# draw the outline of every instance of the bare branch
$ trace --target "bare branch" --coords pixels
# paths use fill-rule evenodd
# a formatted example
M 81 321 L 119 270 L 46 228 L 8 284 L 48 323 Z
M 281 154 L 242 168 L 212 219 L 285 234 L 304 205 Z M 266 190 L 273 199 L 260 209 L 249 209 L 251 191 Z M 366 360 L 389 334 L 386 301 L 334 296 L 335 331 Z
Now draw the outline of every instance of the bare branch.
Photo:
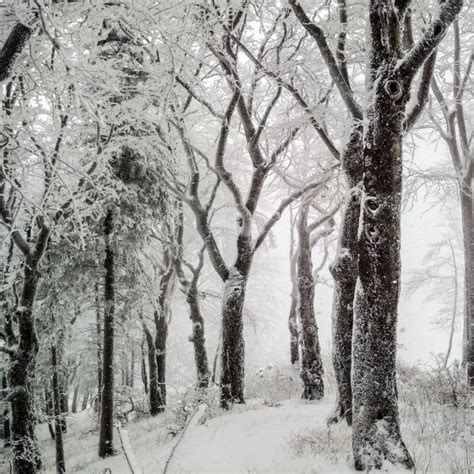
M 332 171 L 338 167 L 334 165 L 321 179 L 315 182 L 311 183 L 299 190 L 293 193 L 288 197 L 281 202 L 277 209 L 267 222 L 261 232 L 255 243 L 254 248 L 254 252 L 258 249 L 265 239 L 268 234 L 275 223 L 279 221 L 281 217 L 284 210 L 293 202 L 308 192 L 316 189 L 320 187 L 325 184 L 332 175 Z
M 321 54 L 327 66 L 328 70 L 340 93 L 342 98 L 353 117 L 358 120 L 362 120 L 362 110 L 355 100 L 348 84 L 345 79 L 327 42 L 323 30 L 310 20 L 297 0 L 289 0 L 289 3 L 299 21 L 306 30 L 313 38 L 317 44 Z
M 432 22 L 423 36 L 406 54 L 396 68 L 401 77 L 404 77 L 410 80 L 414 77 L 417 71 L 432 53 L 439 44 L 451 23 L 452 23 L 462 8 L 463 0 L 445 0 L 441 5 L 438 18 Z

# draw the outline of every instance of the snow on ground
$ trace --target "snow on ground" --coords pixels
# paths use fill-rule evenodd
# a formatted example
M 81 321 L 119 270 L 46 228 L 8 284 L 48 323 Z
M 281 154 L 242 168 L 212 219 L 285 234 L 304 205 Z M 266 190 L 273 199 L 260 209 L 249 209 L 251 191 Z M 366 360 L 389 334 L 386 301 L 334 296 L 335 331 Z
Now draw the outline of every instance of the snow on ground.
M 250 399 L 246 405 L 236 406 L 229 412 L 213 407 L 208 413 L 203 405 L 189 420 L 184 433 L 179 428 L 176 406 L 153 418 L 148 417 L 128 424 L 123 428 L 137 466 L 134 474 L 162 474 L 173 448 L 174 454 L 167 468 L 167 474 L 232 473 L 292 473 L 296 474 L 353 473 L 351 453 L 351 431 L 344 423 L 328 428 L 325 421 L 334 403 L 331 396 L 320 402 L 308 402 L 297 399 L 275 402 Z M 404 438 L 417 464 L 416 472 L 430 473 L 463 474 L 473 472 L 474 447 L 470 423 L 471 410 L 456 409 L 435 403 L 418 395 L 412 399 L 405 397 L 401 404 L 402 429 Z M 92 411 L 68 416 L 68 432 L 65 436 L 67 472 L 94 474 L 128 474 L 132 472 L 124 455 L 116 429 L 114 443 L 119 452 L 117 456 L 104 460 L 97 457 L 98 435 Z M 54 443 L 50 438 L 47 426 L 41 425 L 37 431 L 44 459 L 45 473 L 54 473 Z M 0 449 L 0 474 L 9 473 L 8 466 L 2 462 Z M 401 472 L 387 466 L 383 471 Z
M 354 472 L 347 461 L 334 462 L 327 459 L 310 456 L 296 457 L 291 448 L 291 441 L 296 434 L 318 427 L 325 431 L 325 419 L 332 406 L 331 402 L 306 402 L 302 400 L 288 400 L 278 406 L 268 407 L 257 401 L 249 401 L 245 407 L 236 407 L 230 412 L 218 411 L 220 415 L 203 422 L 199 414 L 192 419 L 176 449 L 168 468 L 168 473 L 324 473 L 335 472 L 339 473 Z M 106 460 L 99 460 L 97 456 L 97 432 L 92 432 L 93 424 L 90 411 L 69 417 L 69 428 L 65 438 L 65 447 L 68 472 L 104 473 L 108 467 L 113 474 L 127 474 L 131 472 L 123 453 Z M 151 418 L 127 425 L 130 442 L 138 464 L 144 474 L 161 473 L 170 453 L 180 436 L 168 438 L 161 417 Z M 44 455 L 46 472 L 54 472 L 54 443 L 49 437 L 47 427 L 40 426 L 39 437 Z M 120 441 L 116 430 L 115 444 L 119 449 Z

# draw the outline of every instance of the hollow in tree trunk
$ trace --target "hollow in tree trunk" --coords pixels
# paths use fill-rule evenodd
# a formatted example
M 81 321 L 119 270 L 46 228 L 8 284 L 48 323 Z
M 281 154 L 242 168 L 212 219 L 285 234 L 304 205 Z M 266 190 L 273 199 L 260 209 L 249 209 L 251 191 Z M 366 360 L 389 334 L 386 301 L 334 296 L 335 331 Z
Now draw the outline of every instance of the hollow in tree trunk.
M 364 160 L 364 195 L 359 243 L 359 278 L 356 290 L 353 365 L 353 450 L 356 470 L 380 469 L 384 460 L 413 469 L 413 461 L 402 439 L 400 431 L 396 385 L 397 311 L 400 283 L 400 228 L 402 177 L 402 134 L 404 108 L 408 97 L 399 96 L 399 88 L 406 89 L 403 78 L 395 76 L 388 64 L 385 68 L 380 68 L 378 81 L 374 83 L 373 101 L 366 113 L 363 154 Z

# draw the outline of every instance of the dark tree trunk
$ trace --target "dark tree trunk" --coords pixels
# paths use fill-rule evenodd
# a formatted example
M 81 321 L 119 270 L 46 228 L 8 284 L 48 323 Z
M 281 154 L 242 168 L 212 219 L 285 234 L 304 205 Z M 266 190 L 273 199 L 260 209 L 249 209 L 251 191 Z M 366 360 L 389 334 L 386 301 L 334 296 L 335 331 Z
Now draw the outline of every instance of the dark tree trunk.
M 8 407 L 8 405 L 6 405 L 4 410 L 3 413 L 3 432 L 4 446 L 6 447 L 10 446 L 10 415 Z M 2 389 L 5 390 L 7 389 L 7 378 L 6 374 L 2 374 Z
M 32 29 L 26 26 L 21 23 L 17 23 L 12 29 L 0 52 L 0 82 L 6 80 L 11 74 L 16 58 L 21 52 L 32 33 Z
M 105 270 L 104 291 L 104 310 L 103 333 L 103 354 L 102 377 L 102 386 L 100 418 L 99 456 L 103 458 L 114 455 L 113 438 L 114 398 L 114 336 L 115 314 L 115 296 L 114 253 L 112 248 L 111 237 L 113 229 L 113 212 L 109 209 L 104 222 L 105 252 L 105 257 L 104 266 Z
M 56 461 L 56 469 L 58 474 L 66 473 L 63 437 L 63 426 L 62 417 L 63 419 L 62 401 L 63 397 L 61 391 L 60 373 L 56 347 L 54 344 L 51 348 L 51 358 L 53 373 L 52 381 L 54 414 Z
M 141 351 L 141 377 L 145 392 L 147 395 L 149 392 L 149 386 L 148 381 L 146 364 L 145 357 L 145 353 L 143 341 L 142 340 Z
M 474 248 L 474 222 L 472 196 L 473 196 L 472 185 L 472 166 L 469 170 L 470 174 L 465 177 L 462 183 L 461 195 L 460 196 L 461 201 L 462 217 L 464 257 L 464 324 L 462 361 L 467 370 L 468 385 L 474 388 L 474 317 L 472 309 L 474 305 L 474 284 L 473 286 L 474 272 L 473 256 Z
M 291 365 L 297 367 L 299 364 L 299 333 L 297 317 L 298 292 L 297 271 L 297 256 L 295 253 L 294 223 L 292 215 L 291 221 L 290 248 L 290 274 L 292 291 L 291 289 L 291 301 L 288 321 L 288 325 L 290 336 L 290 359 Z
M 192 322 L 192 335 L 190 336 L 190 340 L 193 344 L 194 350 L 194 356 L 197 374 L 197 385 L 199 389 L 204 389 L 208 387 L 210 375 L 208 359 L 205 344 L 205 337 L 204 318 L 202 317 L 199 299 L 198 290 L 196 284 L 192 284 L 187 293 L 187 300 L 190 311 L 190 318 Z
M 332 319 L 332 357 L 337 386 L 336 406 L 328 421 L 334 423 L 344 418 L 350 426 L 352 422 L 352 390 L 351 377 L 352 355 L 353 307 L 355 291 L 358 274 L 358 235 L 362 173 L 362 152 L 361 127 L 355 127 L 351 134 L 349 141 L 342 155 L 342 164 L 345 174 L 348 191 L 340 231 L 337 256 L 330 268 L 335 283 Z
M 81 405 L 81 411 L 85 411 L 87 409 L 89 398 L 91 394 L 90 393 L 88 389 L 84 394 Z
M 158 385 L 160 393 L 160 397 L 164 408 L 166 404 L 167 395 L 166 392 L 166 353 L 168 330 L 168 324 L 166 314 L 166 310 L 162 309 L 158 314 L 155 311 L 156 332 L 155 341 L 157 370 L 158 376 Z M 151 380 L 151 373 L 150 375 L 150 382 Z
M 386 63 L 383 68 L 380 63 L 377 72 L 377 80 L 373 85 L 373 101 L 366 113 L 363 154 L 364 160 L 364 176 L 363 181 L 365 194 L 359 243 L 359 283 L 356 289 L 353 364 L 353 450 L 356 470 L 381 469 L 384 460 L 413 469 L 413 462 L 402 440 L 400 431 L 396 385 L 397 315 L 400 281 L 400 224 L 402 181 L 402 156 L 403 116 L 408 95 L 399 93 L 408 87 L 403 77 L 398 77 L 393 70 L 393 65 Z M 375 57 L 381 52 L 373 52 Z
M 302 353 L 301 376 L 304 385 L 303 398 L 309 400 L 320 400 L 324 395 L 323 368 L 317 326 L 314 311 L 314 284 L 312 258 L 311 259 L 312 248 L 310 238 L 310 231 L 308 224 L 309 201 L 302 205 L 298 222 L 298 235 L 299 239 L 298 246 L 297 269 L 298 302 L 297 311 L 298 317 L 301 327 Z
M 77 383 L 74 389 L 72 401 L 71 412 L 74 414 L 78 412 L 78 406 L 79 390 L 80 386 Z
M 97 349 L 97 395 L 95 403 L 95 410 L 100 411 L 102 392 L 102 341 L 101 343 L 102 335 L 101 313 L 100 300 L 99 286 L 100 285 L 96 284 L 95 289 L 96 294 L 95 298 L 96 312 L 96 327 Z
M 244 349 L 243 326 L 243 314 L 247 276 L 242 274 L 235 267 L 230 270 L 229 279 L 225 283 L 223 302 L 222 336 L 221 357 L 221 404 L 224 408 L 228 408 L 230 403 L 245 403 L 244 394 Z
M 38 348 L 38 341 L 33 313 L 33 307 L 35 300 L 39 279 L 38 269 L 39 261 L 43 254 L 49 237 L 49 231 L 44 227 L 40 232 L 34 252 L 27 255 L 25 259 L 22 294 L 16 312 L 19 329 L 19 338 L 18 347 L 11 361 L 8 377 L 8 386 L 13 393 L 11 400 L 11 434 L 13 454 L 13 473 L 18 474 L 35 473 L 41 469 L 41 457 L 35 435 L 35 426 L 36 418 L 34 402 L 34 378 Z
M 48 418 L 48 429 L 52 440 L 56 439 L 55 438 L 55 429 L 52 421 L 54 417 L 54 406 L 52 392 L 51 388 L 48 386 L 45 390 L 44 394 L 45 400 L 45 406 L 46 414 Z
M 148 389 L 150 409 L 150 414 L 154 416 L 164 411 L 165 407 L 165 402 L 162 397 L 162 393 L 160 389 L 159 382 L 157 359 L 155 342 L 148 328 L 143 323 L 143 327 L 147 343 L 148 349 L 149 377 L 149 383 L 143 382 Z M 143 365 L 145 380 L 146 378 L 146 373 L 145 362 L 143 359 Z
M 217 377 L 218 364 L 221 348 L 222 332 L 221 330 L 221 334 L 219 338 L 215 353 L 214 355 L 213 366 L 212 374 L 211 379 L 211 383 L 214 384 L 216 383 Z

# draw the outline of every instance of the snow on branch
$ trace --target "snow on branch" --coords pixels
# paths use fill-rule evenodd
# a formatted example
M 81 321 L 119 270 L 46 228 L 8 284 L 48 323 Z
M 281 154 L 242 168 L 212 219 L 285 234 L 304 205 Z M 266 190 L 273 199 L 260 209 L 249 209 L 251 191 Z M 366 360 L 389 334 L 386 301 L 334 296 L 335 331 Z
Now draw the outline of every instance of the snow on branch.
M 332 175 L 332 173 L 338 166 L 334 165 L 324 174 L 322 178 L 315 182 L 311 183 L 299 190 L 293 193 L 281 202 L 278 208 L 266 223 L 254 246 L 254 253 L 259 248 L 275 223 L 279 221 L 284 210 L 293 202 L 308 192 L 317 189 L 326 183 Z
M 355 100 L 348 84 L 345 79 L 343 74 L 327 42 L 323 30 L 313 22 L 309 18 L 297 0 L 289 0 L 290 5 L 301 24 L 315 41 L 326 64 L 329 72 L 337 87 L 348 109 L 355 119 L 362 119 L 362 110 Z
M 403 59 L 399 63 L 397 68 L 400 75 L 407 78 L 412 79 L 418 70 L 431 55 L 442 39 L 448 28 L 459 13 L 463 4 L 463 0 L 443 0 L 441 4 L 439 15 L 437 19 L 433 21 L 421 39 L 408 51 Z
M 436 48 L 424 64 L 417 92 L 416 102 L 411 110 L 408 112 L 405 126 L 406 130 L 410 130 L 421 114 L 428 101 L 431 80 L 433 76 L 434 69 L 436 62 L 437 51 Z

